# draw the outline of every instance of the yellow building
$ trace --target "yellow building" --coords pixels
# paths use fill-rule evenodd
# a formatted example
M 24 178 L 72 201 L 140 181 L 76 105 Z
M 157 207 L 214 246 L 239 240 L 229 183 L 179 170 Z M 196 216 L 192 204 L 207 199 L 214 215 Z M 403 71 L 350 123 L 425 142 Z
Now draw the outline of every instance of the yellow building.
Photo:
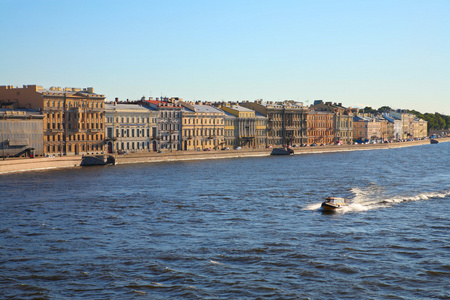
M 196 126 L 196 115 L 194 110 L 183 107 L 181 111 L 182 117 L 182 150 L 188 151 L 191 150 L 195 150 L 196 148 L 196 144 L 194 140 L 194 134 Z
M 256 112 L 250 109 L 237 105 L 228 104 L 230 105 L 222 105 L 221 108 L 222 110 L 231 115 L 236 117 L 233 122 L 231 122 L 232 118 L 229 118 L 229 125 L 233 125 L 234 138 L 234 142 L 233 146 L 237 146 L 249 148 L 257 148 L 259 140 L 257 134 L 257 122 L 255 113 Z
M 415 118 L 412 124 L 413 124 L 413 138 L 421 139 L 427 136 L 427 121 L 423 120 L 424 119 Z
M 236 134 L 235 130 L 236 126 L 235 124 L 237 121 L 237 117 L 234 115 L 225 112 L 224 123 L 224 146 L 229 148 L 233 148 L 236 147 Z
M 44 118 L 44 154 L 51 154 L 67 155 L 80 154 L 101 154 L 104 150 L 104 125 L 105 121 L 104 108 L 105 95 L 95 94 L 93 88 L 87 88 L 82 90 L 78 88 L 68 88 L 52 87 L 48 90 L 36 85 L 29 85 L 22 88 L 10 86 L 0 86 L 0 101 L 4 101 L 17 102 L 19 106 L 42 111 Z
M 224 145 L 224 122 L 225 112 L 207 104 L 183 102 L 180 102 L 183 108 L 182 113 L 182 139 L 183 143 L 182 148 L 184 150 L 216 150 L 221 149 Z

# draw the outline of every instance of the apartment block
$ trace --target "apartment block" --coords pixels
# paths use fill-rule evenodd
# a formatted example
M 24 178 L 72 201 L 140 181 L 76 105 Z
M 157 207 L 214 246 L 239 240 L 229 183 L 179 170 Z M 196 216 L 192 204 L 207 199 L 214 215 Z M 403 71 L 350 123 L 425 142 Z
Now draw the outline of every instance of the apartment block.
M 103 153 L 105 147 L 104 140 L 104 124 L 105 120 L 104 109 L 104 95 L 94 93 L 94 89 L 91 87 L 83 89 L 77 88 L 70 88 L 52 87 L 48 89 L 35 85 L 25 85 L 21 88 L 10 86 L 0 86 L 0 102 L 16 102 L 18 106 L 37 110 L 42 112 L 44 116 L 43 124 L 44 154 L 70 155 L 83 154 L 99 154 Z
M 307 122 L 308 108 L 302 105 L 302 103 L 291 100 L 287 100 L 280 102 L 270 102 L 264 103 L 260 100 L 252 102 L 241 102 L 239 105 L 249 108 L 266 117 L 267 119 L 267 145 L 270 146 L 294 145 L 307 144 Z
M 142 106 L 137 104 L 120 103 L 117 101 L 105 104 L 105 108 L 106 122 L 105 120 L 107 153 L 126 152 L 157 151 L 158 147 L 156 138 L 157 136 L 157 111 Z
M 183 107 L 182 114 L 182 125 L 183 149 L 188 150 L 217 150 L 224 147 L 224 128 L 225 124 L 224 121 L 225 113 L 221 110 L 213 106 L 206 103 L 195 102 L 186 102 L 180 101 L 181 106 Z

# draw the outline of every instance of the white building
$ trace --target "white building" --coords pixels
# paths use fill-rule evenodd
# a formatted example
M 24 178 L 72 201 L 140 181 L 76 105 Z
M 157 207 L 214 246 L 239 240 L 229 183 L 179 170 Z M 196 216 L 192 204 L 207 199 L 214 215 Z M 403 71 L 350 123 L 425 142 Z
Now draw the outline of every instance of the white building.
M 391 111 L 388 116 L 396 120 L 400 120 L 401 124 L 401 134 L 399 139 L 404 139 L 402 140 L 408 139 L 419 138 L 417 139 L 423 138 L 427 136 L 427 121 L 417 118 L 415 115 L 398 110 L 399 111 Z
M 389 114 L 385 113 L 383 113 L 383 117 L 389 122 L 393 124 L 393 135 L 392 139 L 397 141 L 402 139 L 402 122 L 401 117 L 400 115 L 400 119 L 396 118 Z
M 157 138 L 157 112 L 136 104 L 125 104 L 114 102 L 115 103 L 105 105 L 105 111 L 106 123 L 105 121 L 107 150 L 109 153 L 122 152 L 158 151 Z

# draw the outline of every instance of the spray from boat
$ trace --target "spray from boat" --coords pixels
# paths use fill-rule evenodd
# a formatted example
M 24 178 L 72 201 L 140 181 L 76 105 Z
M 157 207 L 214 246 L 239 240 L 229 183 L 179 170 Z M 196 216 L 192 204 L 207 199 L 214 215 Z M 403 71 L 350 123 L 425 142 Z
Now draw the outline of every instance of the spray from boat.
M 405 195 L 387 196 L 377 190 L 365 191 L 358 188 L 352 188 L 351 191 L 354 197 L 347 198 L 347 202 L 343 205 L 331 210 L 338 213 L 359 212 L 391 207 L 403 202 L 422 201 L 444 198 L 450 196 L 450 190 L 420 193 L 415 195 Z M 323 203 L 327 202 L 326 198 L 325 201 L 307 205 L 304 209 L 307 210 L 315 210 L 330 211 L 330 209 L 325 210 L 323 207 Z

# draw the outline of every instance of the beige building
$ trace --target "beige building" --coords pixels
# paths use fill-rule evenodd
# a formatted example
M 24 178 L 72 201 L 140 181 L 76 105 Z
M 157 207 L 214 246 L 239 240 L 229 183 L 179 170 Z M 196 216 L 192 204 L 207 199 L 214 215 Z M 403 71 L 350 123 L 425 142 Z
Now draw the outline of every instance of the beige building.
M 388 130 L 389 132 L 388 126 L 388 122 L 386 119 L 379 117 L 377 117 L 378 122 L 380 122 L 380 139 L 381 137 L 382 141 L 386 141 L 389 140 L 389 135 Z
M 187 107 L 183 107 L 181 111 L 182 117 L 182 122 L 181 120 L 182 128 L 182 150 L 188 151 L 195 150 L 196 148 L 196 144 L 194 140 L 194 136 L 196 125 L 196 115 L 195 110 L 186 108 Z
M 265 132 L 258 132 L 261 128 L 262 123 L 265 123 L 259 117 L 257 120 L 255 111 L 245 107 L 239 105 L 233 104 L 225 104 L 220 107 L 223 111 L 236 117 L 233 122 L 234 128 L 234 136 L 235 140 L 234 145 L 235 146 L 246 148 L 258 148 L 267 146 L 264 140 L 261 144 L 261 135 Z
M 398 135 L 398 139 L 406 140 L 407 139 L 419 139 L 423 138 L 427 136 L 427 121 L 418 118 L 412 114 L 400 110 L 396 111 L 391 111 L 387 116 L 395 120 L 399 120 L 401 123 L 401 127 L 400 131 Z
M 106 118 L 105 122 L 106 134 L 106 143 L 108 153 L 123 152 L 157 151 L 157 146 L 156 140 L 157 134 L 157 111 L 149 109 L 137 104 L 121 103 L 116 102 L 105 104 L 105 112 Z
M 39 110 L 44 114 L 44 154 L 51 154 L 67 155 L 80 154 L 99 154 L 103 153 L 105 147 L 104 142 L 104 124 L 105 120 L 104 109 L 105 95 L 95 94 L 93 88 L 68 88 L 52 87 L 48 90 L 36 85 L 26 85 L 21 88 L 10 86 L 0 86 L 0 101 L 4 101 L 17 102 L 19 106 Z
M 220 150 L 224 145 L 224 121 L 225 113 L 221 110 L 213 106 L 206 104 L 187 102 L 180 101 L 181 106 L 183 107 L 182 114 L 182 139 L 183 141 L 182 150 Z
M 427 121 L 424 120 L 419 118 L 415 118 L 413 122 L 413 138 L 417 139 L 421 139 L 427 136 L 427 130 L 428 132 L 427 125 Z
M 382 123 L 377 118 L 359 117 L 354 117 L 354 137 L 356 140 L 369 141 L 374 141 L 379 142 L 383 140 L 382 127 Z M 386 131 L 387 136 L 387 125 L 385 125 Z

